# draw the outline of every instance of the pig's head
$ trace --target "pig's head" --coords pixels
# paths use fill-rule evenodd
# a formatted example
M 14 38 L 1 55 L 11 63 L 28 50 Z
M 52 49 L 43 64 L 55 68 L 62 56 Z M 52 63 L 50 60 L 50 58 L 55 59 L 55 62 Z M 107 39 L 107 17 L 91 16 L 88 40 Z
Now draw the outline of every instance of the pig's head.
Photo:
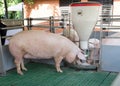
M 71 53 L 67 55 L 65 59 L 68 63 L 77 64 L 81 64 L 81 60 L 84 60 L 82 61 L 86 60 L 85 55 L 83 53 L 79 52 L 79 53 L 75 55 L 76 54 Z
M 86 58 L 84 54 L 80 52 L 79 52 L 77 56 L 78 59 L 82 60 L 86 60 Z
M 81 63 L 81 61 L 86 61 L 86 58 L 84 54 L 80 52 L 79 51 L 78 55 L 76 55 L 75 59 L 73 63 L 73 64 L 77 64 L 80 65 Z

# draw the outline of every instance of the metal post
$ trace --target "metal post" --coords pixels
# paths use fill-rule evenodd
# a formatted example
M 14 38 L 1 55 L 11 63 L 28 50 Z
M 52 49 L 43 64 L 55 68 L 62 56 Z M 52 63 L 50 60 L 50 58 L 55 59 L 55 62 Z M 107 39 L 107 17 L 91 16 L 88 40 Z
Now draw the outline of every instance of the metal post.
M 2 47 L 1 38 L 2 38 L 0 33 L 0 76 L 2 76 L 6 75 L 6 71 L 4 65 L 5 65 L 3 52 Z M 1 28 L 0 27 L 0 29 L 1 29 Z
M 29 19 L 29 30 L 33 29 L 31 28 L 32 26 L 32 20 L 34 19 L 30 18 Z
M 32 24 L 32 18 L 27 18 L 27 26 L 28 30 L 31 30 Z
M 65 29 L 65 26 L 64 15 L 62 15 L 62 20 L 61 18 L 62 24 L 62 28 Z
M 29 22 L 29 18 L 25 19 L 27 20 L 27 27 L 29 31 L 29 26 L 30 26 Z
M 54 22 L 54 17 L 52 15 L 50 18 L 50 32 L 55 33 Z
M 7 0 L 4 0 L 5 12 L 5 18 L 8 18 L 8 11 L 7 6 L 8 8 L 7 4 Z

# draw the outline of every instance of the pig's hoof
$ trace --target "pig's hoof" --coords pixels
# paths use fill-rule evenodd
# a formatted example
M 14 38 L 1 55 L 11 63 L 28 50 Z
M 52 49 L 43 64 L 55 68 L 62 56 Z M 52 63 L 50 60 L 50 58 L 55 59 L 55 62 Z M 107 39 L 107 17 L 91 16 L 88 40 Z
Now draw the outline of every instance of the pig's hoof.
M 60 72 L 61 73 L 63 73 L 62 69 Z
M 27 68 L 22 68 L 22 70 L 27 71 Z
M 64 72 L 61 70 L 56 71 L 62 73 Z
M 18 74 L 23 75 L 24 75 L 23 72 L 18 72 Z

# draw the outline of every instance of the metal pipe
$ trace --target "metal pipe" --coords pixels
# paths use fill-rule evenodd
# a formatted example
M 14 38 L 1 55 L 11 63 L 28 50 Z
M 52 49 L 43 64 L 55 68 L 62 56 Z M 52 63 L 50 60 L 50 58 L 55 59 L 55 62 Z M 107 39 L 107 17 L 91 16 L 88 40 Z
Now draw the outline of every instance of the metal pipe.
M 23 28 L 25 26 L 16 26 L 12 27 L 6 27 L 0 29 L 2 30 L 11 30 L 19 28 Z
M 54 17 L 52 15 L 50 18 L 50 23 L 49 21 L 50 25 L 50 32 L 55 33 L 54 22 Z

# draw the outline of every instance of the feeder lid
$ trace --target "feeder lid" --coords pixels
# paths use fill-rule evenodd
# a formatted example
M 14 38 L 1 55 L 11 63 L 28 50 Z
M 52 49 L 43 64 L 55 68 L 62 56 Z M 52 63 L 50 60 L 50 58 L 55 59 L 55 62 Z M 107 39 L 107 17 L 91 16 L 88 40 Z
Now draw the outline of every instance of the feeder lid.
M 69 5 L 72 6 L 100 6 L 103 5 L 98 2 L 94 2 L 90 1 L 92 2 L 88 1 L 90 2 L 76 2 Z

